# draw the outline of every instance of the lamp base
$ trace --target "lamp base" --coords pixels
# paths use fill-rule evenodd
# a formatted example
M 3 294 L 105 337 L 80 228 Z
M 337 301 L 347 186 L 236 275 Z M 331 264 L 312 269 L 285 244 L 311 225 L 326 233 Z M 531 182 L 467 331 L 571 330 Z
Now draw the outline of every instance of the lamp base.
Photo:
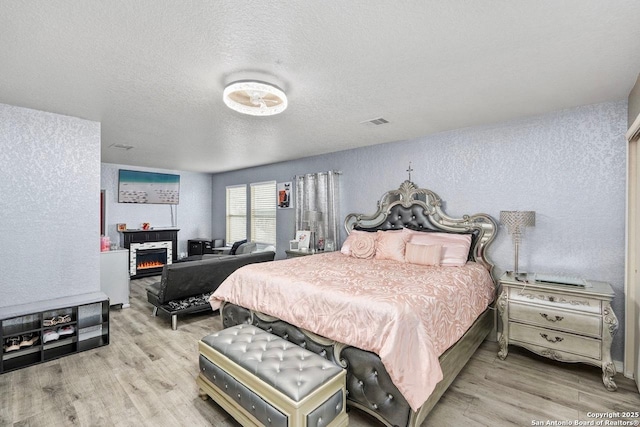
M 507 270 L 506 273 L 514 278 L 514 280 L 523 282 L 527 282 L 528 281 L 529 273 L 525 272 L 516 272 Z
M 309 250 L 313 253 L 315 253 L 316 252 L 318 248 L 317 247 L 316 232 L 314 231 L 310 231 L 309 248 Z

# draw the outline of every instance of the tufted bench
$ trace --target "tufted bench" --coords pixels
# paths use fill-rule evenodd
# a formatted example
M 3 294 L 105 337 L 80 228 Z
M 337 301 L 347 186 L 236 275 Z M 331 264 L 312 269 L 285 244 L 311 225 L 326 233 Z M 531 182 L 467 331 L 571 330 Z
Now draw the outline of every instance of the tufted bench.
M 320 356 L 252 325 L 241 324 L 204 337 L 199 343 L 199 360 L 200 372 L 196 381 L 200 389 L 200 396 L 206 400 L 209 396 L 244 426 L 305 427 L 348 426 L 348 417 L 345 411 L 345 370 Z

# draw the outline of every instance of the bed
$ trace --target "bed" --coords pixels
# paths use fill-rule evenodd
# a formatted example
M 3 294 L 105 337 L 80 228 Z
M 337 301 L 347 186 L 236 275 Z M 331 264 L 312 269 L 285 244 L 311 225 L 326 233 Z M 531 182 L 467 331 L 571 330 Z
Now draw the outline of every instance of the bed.
M 449 233 L 453 236 L 463 236 L 470 241 L 466 264 L 456 267 L 432 267 L 390 260 L 359 259 L 339 252 L 297 258 L 243 268 L 232 275 L 211 297 L 212 308 L 219 307 L 225 328 L 241 323 L 251 323 L 321 355 L 347 369 L 348 404 L 369 413 L 387 426 L 419 426 L 449 385 L 493 327 L 494 316 L 490 306 L 496 298 L 492 264 L 485 254 L 497 231 L 496 222 L 486 214 L 465 215 L 461 218 L 451 218 L 443 212 L 441 199 L 433 192 L 406 181 L 398 189 L 386 192 L 381 198 L 374 215 L 350 214 L 345 218 L 345 228 L 350 235 L 364 234 L 389 236 L 393 233 Z M 435 299 L 437 294 L 450 300 L 461 300 L 460 308 L 453 308 L 453 303 Z M 427 287 L 423 283 L 440 282 L 445 278 L 447 283 Z M 364 314 L 354 314 L 357 306 L 363 306 Z M 451 319 L 451 328 L 440 319 Z M 423 319 L 432 316 L 430 323 Z

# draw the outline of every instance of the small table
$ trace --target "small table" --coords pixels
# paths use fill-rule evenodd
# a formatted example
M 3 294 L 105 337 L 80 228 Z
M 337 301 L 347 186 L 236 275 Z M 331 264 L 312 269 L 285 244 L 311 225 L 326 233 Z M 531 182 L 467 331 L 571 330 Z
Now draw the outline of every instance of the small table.
M 503 360 L 507 357 L 509 344 L 518 345 L 542 356 L 564 362 L 579 362 L 601 367 L 603 382 L 608 391 L 614 391 L 618 388 L 613 378 L 616 372 L 610 353 L 611 344 L 618 327 L 618 320 L 611 307 L 614 292 L 607 282 L 587 281 L 584 287 L 535 281 L 535 275 L 530 274 L 524 277 L 516 277 L 511 273 L 505 273 L 499 280 L 501 292 L 497 302 L 498 310 L 502 324 L 502 331 L 499 335 L 499 348 L 498 357 Z
M 108 295 L 110 301 L 110 305 L 120 305 L 122 309 L 130 307 L 129 297 L 130 293 L 129 254 L 129 250 L 123 249 L 114 249 L 116 250 L 102 251 L 100 254 L 100 287 L 103 292 Z
M 293 250 L 285 250 L 285 251 L 287 258 L 301 257 L 303 256 L 312 255 L 318 252 L 309 251 Z
M 209 249 L 214 253 L 218 253 L 222 254 L 229 253 L 231 249 L 231 247 L 216 247 Z

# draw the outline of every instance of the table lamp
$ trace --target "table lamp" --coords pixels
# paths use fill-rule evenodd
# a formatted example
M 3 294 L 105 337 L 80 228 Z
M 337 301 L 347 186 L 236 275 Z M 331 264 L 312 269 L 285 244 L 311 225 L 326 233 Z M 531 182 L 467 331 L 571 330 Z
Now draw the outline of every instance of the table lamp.
M 317 249 L 317 235 L 316 237 L 317 227 L 318 223 L 322 220 L 322 212 L 316 211 L 305 211 L 304 220 L 309 224 L 310 234 L 310 249 L 314 253 Z
M 518 263 L 518 256 L 519 246 L 526 227 L 531 227 L 535 226 L 535 211 L 500 211 L 500 222 L 506 227 L 508 232 L 513 238 L 515 249 L 514 272 L 515 277 L 519 276 Z

